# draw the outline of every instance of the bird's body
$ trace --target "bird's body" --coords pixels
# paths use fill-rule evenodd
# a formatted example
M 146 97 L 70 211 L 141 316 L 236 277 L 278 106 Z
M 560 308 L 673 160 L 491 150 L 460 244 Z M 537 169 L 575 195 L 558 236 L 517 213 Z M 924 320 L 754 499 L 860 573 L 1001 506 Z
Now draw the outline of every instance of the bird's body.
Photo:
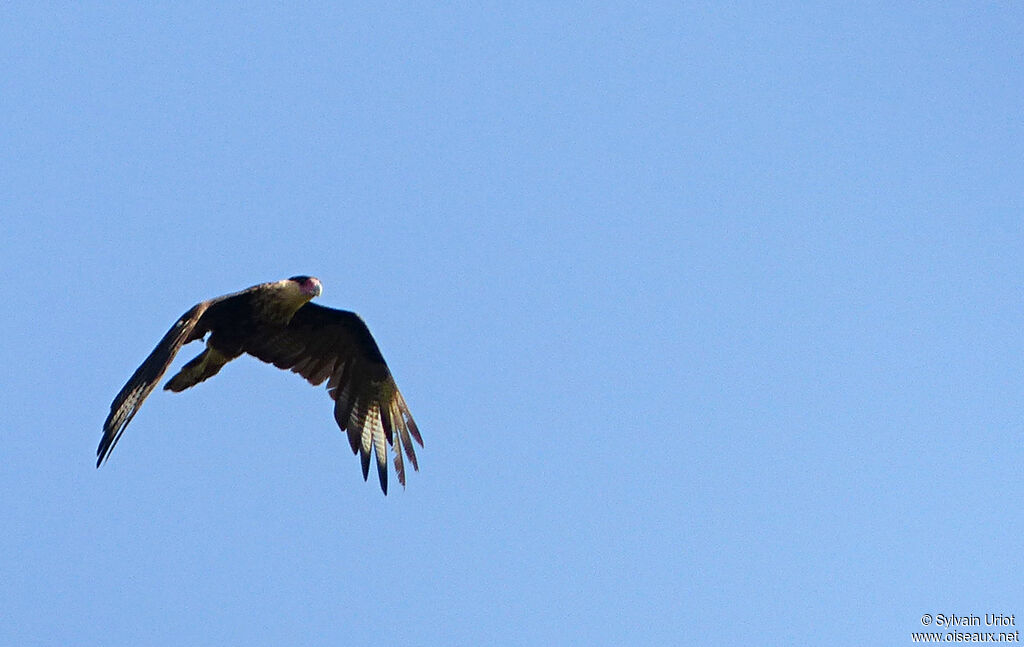
M 387 493 L 387 445 L 392 446 L 396 472 L 401 484 L 405 484 L 403 452 L 414 468 L 418 469 L 411 438 L 422 446 L 422 438 L 371 334 L 360 318 L 352 312 L 322 307 L 308 302 L 323 291 L 318 278 L 298 276 L 281 281 L 266 283 L 197 304 L 179 318 L 113 401 L 97 453 L 97 467 L 104 462 L 135 413 L 166 371 L 181 345 L 206 337 L 206 351 L 187 363 L 163 388 L 178 392 L 214 376 L 226 363 L 246 353 L 279 367 L 298 373 L 316 386 L 328 380 L 328 392 L 335 401 L 335 418 L 340 428 L 347 432 L 353 452 L 361 455 L 364 479 L 368 473 L 371 452 L 375 454 L 382 490 Z

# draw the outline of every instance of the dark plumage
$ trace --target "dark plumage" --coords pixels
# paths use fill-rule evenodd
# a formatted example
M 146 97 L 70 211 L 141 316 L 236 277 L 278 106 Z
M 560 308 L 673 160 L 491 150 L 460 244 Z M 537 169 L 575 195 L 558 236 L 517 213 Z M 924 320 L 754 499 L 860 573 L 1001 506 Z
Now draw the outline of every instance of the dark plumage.
M 405 486 L 403 451 L 414 469 L 418 469 L 412 439 L 423 445 L 418 429 L 365 322 L 352 312 L 327 308 L 308 302 L 323 291 L 318 278 L 298 276 L 281 281 L 257 285 L 242 291 L 201 302 L 186 312 L 171 328 L 114 399 L 97 452 L 97 468 L 106 460 L 129 422 L 166 371 L 181 346 L 209 335 L 205 351 L 182 367 L 165 385 L 163 389 L 178 392 L 214 376 L 223 365 L 244 353 L 299 374 L 315 386 L 327 381 L 327 392 L 335 402 L 334 417 L 342 431 L 347 431 L 353 453 L 360 453 L 364 480 L 368 477 L 371 450 L 375 454 L 381 489 L 387 494 L 387 445 L 392 447 L 398 481 Z

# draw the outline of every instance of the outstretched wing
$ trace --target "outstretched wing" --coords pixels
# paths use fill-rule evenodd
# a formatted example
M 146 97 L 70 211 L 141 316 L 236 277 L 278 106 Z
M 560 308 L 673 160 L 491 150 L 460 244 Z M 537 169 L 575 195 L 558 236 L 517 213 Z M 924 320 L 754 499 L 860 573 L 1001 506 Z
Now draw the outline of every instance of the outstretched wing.
M 97 450 L 97 468 L 104 462 L 118 441 L 126 427 L 165 372 L 182 345 L 203 336 L 207 330 L 197 328 L 197 324 L 205 311 L 213 301 L 205 301 L 196 305 L 179 318 L 143 363 L 134 373 L 115 398 L 111 406 L 110 412 L 104 424 L 104 434 Z
M 415 470 L 419 470 L 411 438 L 423 445 L 422 439 L 402 395 L 397 387 L 374 339 L 363 321 L 354 313 L 307 303 L 297 311 L 286 328 L 276 331 L 256 334 L 246 342 L 245 351 L 263 361 L 299 374 L 316 386 L 327 380 L 328 393 L 335 401 L 334 416 L 340 429 L 347 432 L 353 453 L 360 453 L 364 478 L 368 477 L 371 448 L 375 456 L 382 491 L 388 492 L 387 444 L 392 447 L 396 473 L 400 484 L 405 485 L 403 451 Z

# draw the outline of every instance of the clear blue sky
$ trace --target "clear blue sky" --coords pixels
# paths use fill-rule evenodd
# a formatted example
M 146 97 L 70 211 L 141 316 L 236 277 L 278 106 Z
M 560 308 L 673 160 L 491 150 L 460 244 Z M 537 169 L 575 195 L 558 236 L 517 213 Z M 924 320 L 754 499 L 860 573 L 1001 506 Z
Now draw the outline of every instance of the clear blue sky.
M 908 644 L 924 613 L 1024 613 L 1022 260 L 1024 256 L 1024 11 L 1011 3 L 846 3 L 807 5 L 666 4 L 276 5 L 8 5 L 0 9 L 0 340 L 3 458 L 0 473 L 0 645 L 669 645 Z M 358 311 L 374 331 L 422 431 L 421 470 L 386 498 L 362 477 L 323 391 L 248 357 L 197 389 L 151 396 L 102 470 L 94 469 L 94 453 L 112 397 L 177 317 L 199 300 L 301 272 L 323 279 L 322 304 Z

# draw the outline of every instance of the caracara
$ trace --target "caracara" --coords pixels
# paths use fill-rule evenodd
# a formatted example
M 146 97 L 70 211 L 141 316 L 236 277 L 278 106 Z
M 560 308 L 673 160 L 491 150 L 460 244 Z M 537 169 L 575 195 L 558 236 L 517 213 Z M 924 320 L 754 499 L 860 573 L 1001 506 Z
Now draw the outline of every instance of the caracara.
M 191 308 L 175 323 L 114 399 L 97 452 L 97 468 L 106 460 L 120 436 L 183 345 L 206 337 L 206 350 L 185 365 L 163 388 L 177 393 L 212 377 L 228 362 L 246 353 L 282 369 L 290 369 L 316 386 L 327 380 L 327 392 L 335 402 L 334 417 L 341 430 L 347 432 L 353 453 L 360 453 L 364 480 L 368 477 L 371 449 L 375 455 L 381 488 L 386 495 L 388 481 L 387 446 L 391 445 L 398 481 L 405 486 L 403 451 L 414 469 L 418 469 L 412 438 L 422 446 L 421 436 L 380 352 L 365 323 L 353 312 L 327 308 L 309 302 L 323 292 L 321 282 L 315 277 L 299 276 L 264 284 L 202 302 Z

